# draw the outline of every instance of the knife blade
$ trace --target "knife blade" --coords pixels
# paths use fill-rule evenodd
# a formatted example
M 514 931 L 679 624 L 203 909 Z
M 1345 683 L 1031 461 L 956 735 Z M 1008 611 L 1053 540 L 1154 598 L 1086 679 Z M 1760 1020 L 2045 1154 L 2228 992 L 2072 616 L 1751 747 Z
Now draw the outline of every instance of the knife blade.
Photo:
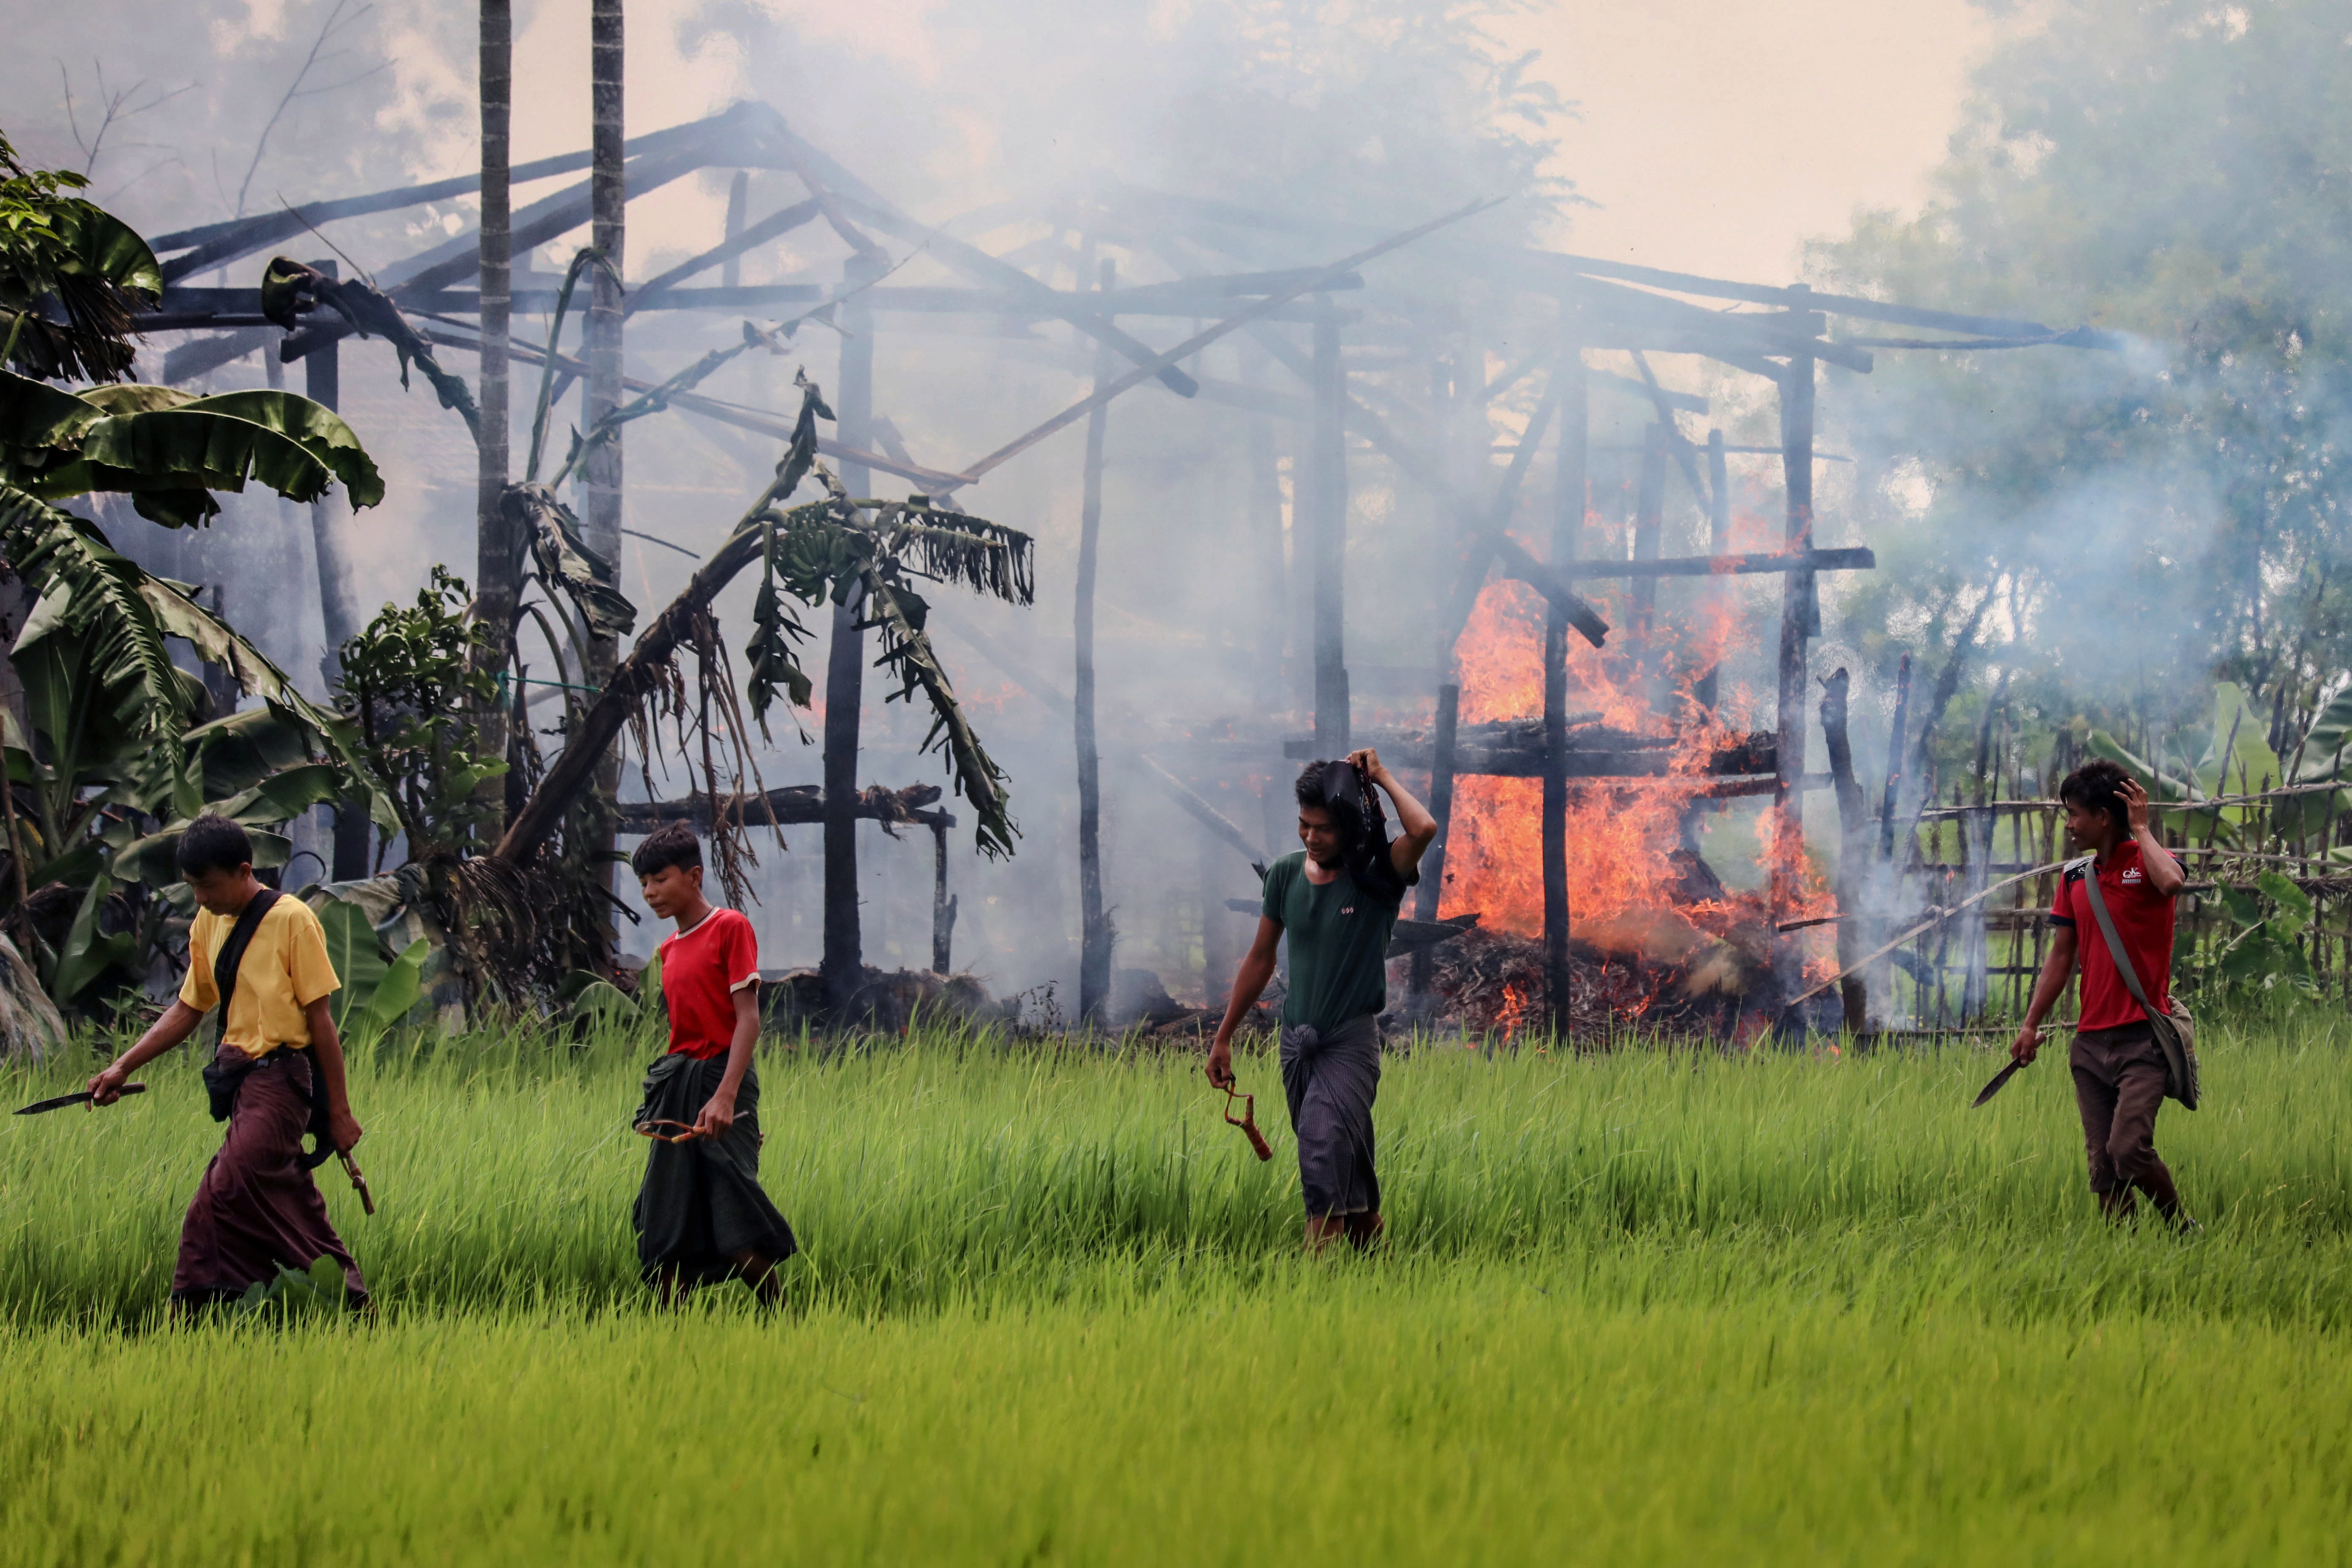
M 16 1111 L 16 1115 L 30 1115 L 42 1113 L 89 1101 L 93 1098 L 88 1090 L 37 1101 L 21 1108 Z M 142 1081 L 123 1084 L 120 1091 L 122 1096 L 144 1092 L 147 1087 Z
M 1972 1102 L 1971 1109 L 1981 1108 L 1999 1093 L 2025 1063 L 2020 1060 L 2013 1059 L 1987 1083 Z

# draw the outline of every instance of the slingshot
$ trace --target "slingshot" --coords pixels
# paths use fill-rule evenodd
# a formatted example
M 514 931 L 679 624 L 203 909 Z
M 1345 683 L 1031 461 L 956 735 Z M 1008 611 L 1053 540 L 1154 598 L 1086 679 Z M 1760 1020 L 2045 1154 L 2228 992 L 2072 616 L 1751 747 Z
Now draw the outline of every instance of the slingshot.
M 1228 1098 L 1223 1115 L 1224 1121 L 1243 1130 L 1261 1162 L 1272 1160 L 1272 1150 L 1254 1121 L 1254 1095 L 1241 1093 L 1229 1086 L 1226 1090 Z M 1243 1103 L 1243 1114 L 1238 1119 L 1234 1115 L 1232 1106 L 1236 1098 Z
M 635 1124 L 634 1131 L 657 1142 L 674 1144 L 694 1140 L 699 1136 L 694 1124 L 666 1119 L 653 1119 Z

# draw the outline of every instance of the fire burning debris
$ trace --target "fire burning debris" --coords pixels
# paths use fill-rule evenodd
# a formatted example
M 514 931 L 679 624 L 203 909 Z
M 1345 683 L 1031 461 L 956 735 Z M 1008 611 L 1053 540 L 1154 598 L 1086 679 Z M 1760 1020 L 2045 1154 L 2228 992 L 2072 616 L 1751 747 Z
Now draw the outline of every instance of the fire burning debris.
M 1716 692 L 1716 674 L 1739 629 L 1729 595 L 1717 592 L 1657 627 L 1644 645 L 1599 649 L 1568 639 L 1568 706 L 1579 745 L 1605 746 L 1623 754 L 1629 778 L 1570 778 L 1566 830 L 1572 992 L 1568 1010 L 1575 1033 L 1596 1035 L 1631 1024 L 1743 1037 L 1769 1024 L 1783 988 L 1772 974 L 1776 921 L 1835 915 L 1837 905 L 1798 842 L 1780 846 L 1771 813 L 1759 825 L 1766 887 L 1782 886 L 1787 907 L 1775 910 L 1769 892 L 1727 890 L 1697 851 L 1698 822 L 1720 773 L 1754 767 L 1769 773 L 1770 736 L 1748 732 L 1755 702 L 1744 687 Z M 1443 1012 L 1472 1030 L 1512 1036 L 1549 1023 L 1542 957 L 1541 779 L 1465 773 L 1456 780 L 1439 914 L 1481 913 L 1481 929 L 1439 949 L 1433 973 Z M 1462 726 L 1513 732 L 1543 711 L 1543 599 L 1527 584 L 1505 581 L 1487 586 L 1458 646 Z M 1830 940 L 1820 936 L 1802 965 L 1809 978 L 1833 973 Z M 1622 605 L 1603 609 L 1619 625 L 1634 623 Z

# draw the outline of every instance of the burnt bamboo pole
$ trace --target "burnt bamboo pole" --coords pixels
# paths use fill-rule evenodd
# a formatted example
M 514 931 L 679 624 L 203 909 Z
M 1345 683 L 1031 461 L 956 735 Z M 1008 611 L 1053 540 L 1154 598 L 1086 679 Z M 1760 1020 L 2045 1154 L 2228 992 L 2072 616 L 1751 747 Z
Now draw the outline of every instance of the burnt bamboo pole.
M 1348 497 L 1345 456 L 1346 370 L 1342 354 L 1339 312 L 1326 295 L 1318 295 L 1313 330 L 1313 418 L 1310 437 L 1311 517 L 1309 538 L 1312 560 L 1315 707 L 1315 734 L 1318 754 L 1326 759 L 1342 758 L 1349 751 L 1349 696 L 1344 650 L 1344 577 Z
M 485 657 L 502 673 L 509 668 L 519 586 L 514 528 L 501 503 L 510 468 L 510 392 L 509 342 L 511 321 L 510 188 L 511 0 L 480 0 L 478 53 L 481 189 L 478 312 L 482 344 L 477 395 L 478 426 L 476 614 L 488 650 Z M 509 752 L 505 696 L 500 690 L 481 703 L 474 716 L 477 754 L 509 761 L 509 775 L 482 780 L 475 796 L 487 805 L 504 805 L 510 780 L 521 776 Z
M 1567 659 L 1570 623 L 1561 605 L 1547 598 L 1544 658 L 1544 713 L 1545 763 L 1541 796 L 1541 832 L 1544 956 L 1549 1030 L 1556 1039 L 1565 1040 L 1570 1033 L 1571 997 L 1569 950 L 1571 911 L 1567 868 Z M 1572 561 L 1580 553 L 1588 484 L 1589 389 L 1580 350 L 1571 343 L 1564 353 L 1553 384 L 1559 395 L 1559 429 L 1549 559 L 1556 564 Z
M 827 809 L 823 832 L 824 862 L 823 941 L 820 972 L 825 1000 L 836 1017 L 845 1020 L 863 985 L 862 940 L 857 890 L 856 798 L 865 668 L 862 596 L 854 596 L 834 607 L 826 671 L 823 768 Z M 837 436 L 845 447 L 862 450 L 872 438 L 874 339 L 871 312 L 863 292 L 849 292 L 841 310 L 843 326 L 835 408 Z M 863 251 L 845 261 L 844 289 L 853 291 L 879 273 L 879 266 Z M 853 498 L 870 495 L 871 473 L 864 465 L 844 462 L 840 479 Z
M 1098 560 L 1108 402 L 1096 402 L 1089 410 L 1086 433 L 1081 522 L 1074 594 L 1075 657 L 1073 713 L 1078 804 L 1078 863 L 1082 923 L 1078 1019 L 1088 1026 L 1101 1022 L 1108 1001 L 1115 933 L 1105 909 L 1100 839 L 1100 768 L 1097 742 L 1094 602 Z M 1097 390 L 1116 374 L 1110 345 L 1097 342 L 1093 380 Z M 1115 263 L 1107 258 L 1101 262 L 1097 288 L 1106 294 L 1115 286 Z
M 1454 802 L 1460 688 L 1450 680 L 1439 689 L 1436 703 L 1429 806 L 1437 826 L 1437 835 L 1423 860 L 1420 883 L 1415 890 L 1414 919 L 1427 923 L 1437 920 L 1442 900 L 1446 851 Z M 1432 945 L 1417 946 L 1411 958 L 1410 981 L 1412 995 L 1425 996 L 1431 990 L 1434 954 Z

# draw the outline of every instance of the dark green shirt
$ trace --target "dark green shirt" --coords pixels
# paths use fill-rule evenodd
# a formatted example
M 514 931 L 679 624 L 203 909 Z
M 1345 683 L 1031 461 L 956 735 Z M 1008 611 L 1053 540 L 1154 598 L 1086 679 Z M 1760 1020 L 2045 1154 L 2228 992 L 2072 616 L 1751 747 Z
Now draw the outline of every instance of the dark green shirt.
M 1378 1014 L 1385 1008 L 1385 953 L 1401 906 L 1403 886 L 1365 890 L 1344 868 L 1329 882 L 1317 886 L 1306 875 L 1307 856 L 1302 849 L 1281 858 L 1269 868 L 1264 880 L 1263 915 L 1281 924 L 1288 942 L 1289 979 L 1281 1018 L 1286 1026 L 1307 1025 L 1324 1032 L 1362 1014 Z

